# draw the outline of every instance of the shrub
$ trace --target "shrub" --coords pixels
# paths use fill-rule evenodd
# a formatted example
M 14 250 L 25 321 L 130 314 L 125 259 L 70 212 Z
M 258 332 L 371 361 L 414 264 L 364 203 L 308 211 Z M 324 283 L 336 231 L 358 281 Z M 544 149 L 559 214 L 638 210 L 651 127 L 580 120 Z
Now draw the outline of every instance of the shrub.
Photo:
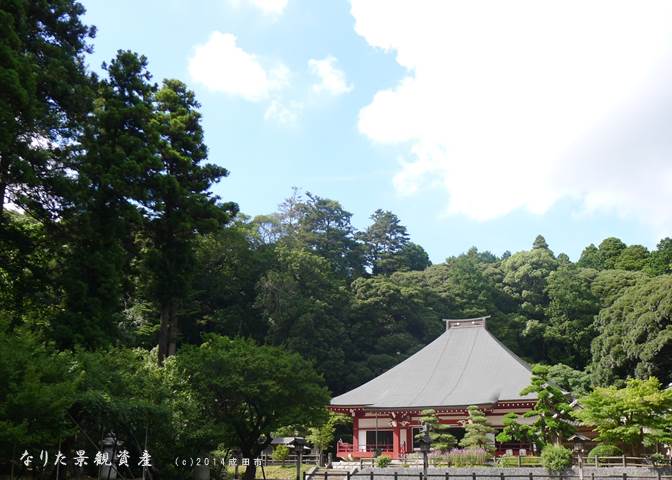
M 272 451 L 272 460 L 279 461 L 283 463 L 288 459 L 290 452 L 289 448 L 284 445 L 279 445 Z
M 572 466 L 572 452 L 567 448 L 557 445 L 547 445 L 542 451 L 541 457 L 543 466 L 550 472 L 561 472 Z
M 474 449 L 453 449 L 448 454 L 448 460 L 451 466 L 459 467 L 464 466 L 485 465 L 490 457 L 487 451 L 481 448 L 476 448 Z
M 588 457 L 608 457 L 619 456 L 623 454 L 620 448 L 614 445 L 600 444 L 595 447 L 588 453 Z
M 386 467 L 391 463 L 391 459 L 389 456 L 385 455 L 381 455 L 376 459 L 376 463 L 377 467 L 382 468 Z
M 667 463 L 667 459 L 664 454 L 658 453 L 654 453 L 650 455 L 650 459 L 653 465 L 662 465 Z

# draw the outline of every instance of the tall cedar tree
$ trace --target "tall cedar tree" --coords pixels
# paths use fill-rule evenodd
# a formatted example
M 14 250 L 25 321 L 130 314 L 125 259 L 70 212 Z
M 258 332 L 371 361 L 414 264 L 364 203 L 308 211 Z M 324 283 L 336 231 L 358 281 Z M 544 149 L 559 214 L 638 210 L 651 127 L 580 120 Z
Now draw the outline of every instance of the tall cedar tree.
M 159 146 L 160 163 L 149 179 L 149 195 L 143 204 L 147 218 L 145 232 L 151 240 L 146 257 L 150 279 L 150 295 L 160 311 L 159 362 L 175 353 L 178 334 L 178 311 L 181 302 L 188 293 L 195 262 L 194 241 L 197 235 L 216 231 L 236 213 L 239 207 L 233 203 L 220 204 L 218 197 L 209 192 L 210 186 L 229 174 L 225 168 L 212 164 L 202 164 L 207 158 L 207 148 L 203 140 L 203 130 L 200 123 L 201 115 L 197 110 L 200 106 L 193 93 L 179 80 L 166 80 L 156 95 L 156 110 L 153 124 L 160 137 Z
M 65 347 L 81 344 L 92 348 L 108 342 L 115 334 L 121 311 L 121 306 L 132 248 L 131 235 L 142 219 L 136 204 L 147 196 L 147 175 L 159 166 L 156 148 L 158 136 L 152 125 L 153 113 L 152 103 L 156 87 L 149 83 L 151 76 L 146 68 L 146 58 L 127 51 L 119 51 L 116 57 L 109 65 L 103 65 L 109 78 L 100 82 L 94 110 L 86 125 L 81 144 L 81 154 L 74 159 L 72 167 L 78 173 L 76 190 L 64 215 L 64 224 L 71 244 L 62 279 L 65 291 L 64 309 L 54 328 L 54 336 L 59 345 Z
M 58 202 L 53 195 L 66 175 L 62 160 L 69 146 L 79 130 L 78 126 L 90 108 L 91 84 L 85 68 L 84 54 L 91 51 L 87 41 L 95 35 L 95 29 L 82 24 L 81 17 L 86 10 L 80 3 L 70 0 L 10 0 L 0 3 L 0 76 L 2 87 L 0 91 L 0 221 L 3 217 L 6 202 L 11 202 L 34 214 L 39 214 L 57 206 Z

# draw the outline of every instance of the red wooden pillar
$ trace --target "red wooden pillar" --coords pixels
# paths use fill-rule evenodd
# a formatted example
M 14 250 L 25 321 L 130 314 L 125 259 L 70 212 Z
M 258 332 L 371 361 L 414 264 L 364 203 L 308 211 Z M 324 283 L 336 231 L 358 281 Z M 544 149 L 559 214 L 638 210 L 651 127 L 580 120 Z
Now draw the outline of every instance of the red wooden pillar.
M 353 457 L 355 452 L 359 452 L 359 412 L 355 411 L 353 421 L 353 437 L 352 441 L 353 449 Z
M 400 459 L 400 429 L 399 420 L 398 418 L 394 420 L 393 441 L 393 454 L 392 459 Z

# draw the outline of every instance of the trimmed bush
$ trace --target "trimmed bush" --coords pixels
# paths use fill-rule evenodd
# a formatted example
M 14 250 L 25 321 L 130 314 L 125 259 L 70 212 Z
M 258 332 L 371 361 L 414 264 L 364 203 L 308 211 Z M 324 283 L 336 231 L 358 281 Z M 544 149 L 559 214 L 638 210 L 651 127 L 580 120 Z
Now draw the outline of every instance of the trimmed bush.
M 600 444 L 595 447 L 588 453 L 588 457 L 608 457 L 621 456 L 622 452 L 620 448 L 614 445 Z
M 391 459 L 389 456 L 385 455 L 380 455 L 376 460 L 376 466 L 380 468 L 382 468 L 386 467 L 391 463 Z
M 548 445 L 543 448 L 541 455 L 542 465 L 550 472 L 562 472 L 572 466 L 572 452 L 567 448 L 557 445 Z

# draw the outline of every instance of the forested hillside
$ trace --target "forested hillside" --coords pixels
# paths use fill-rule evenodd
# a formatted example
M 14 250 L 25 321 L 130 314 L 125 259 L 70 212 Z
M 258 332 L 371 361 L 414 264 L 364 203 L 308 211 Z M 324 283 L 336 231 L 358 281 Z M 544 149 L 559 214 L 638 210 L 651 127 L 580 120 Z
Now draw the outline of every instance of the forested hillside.
M 582 394 L 593 385 L 619 384 L 629 377 L 657 376 L 664 384 L 672 382 L 672 238 L 664 238 L 653 251 L 612 238 L 587 246 L 576 263 L 551 248 L 540 234 L 526 251 L 497 255 L 474 248 L 434 265 L 394 213 L 375 209 L 363 231 L 353 228 L 347 199 L 330 199 L 295 189 L 275 212 L 253 218 L 239 211 L 234 198 L 219 199 L 211 190 L 218 181 L 226 193 L 226 158 L 208 159 L 197 101 L 187 86 L 176 79 L 154 84 L 144 56 L 121 50 L 99 78 L 84 66 L 95 30 L 81 23 L 82 6 L 69 2 L 10 2 L 2 7 L 4 29 L 0 99 L 0 373 L 9 388 L 0 390 L 0 442 L 6 459 L 17 444 L 50 446 L 84 431 L 94 436 L 114 426 L 141 437 L 145 432 L 129 425 L 139 417 L 161 429 L 166 397 L 173 399 L 170 416 L 188 426 L 193 438 L 173 427 L 174 442 L 187 449 L 204 437 L 206 417 L 185 417 L 193 406 L 178 373 L 201 369 L 200 355 L 214 345 L 242 352 L 256 345 L 266 345 L 260 356 L 293 352 L 276 363 L 259 362 L 260 376 L 292 371 L 291 364 L 305 372 L 305 382 L 319 382 L 300 357 L 312 363 L 332 395 L 339 394 L 385 371 L 436 338 L 444 329 L 442 319 L 492 315 L 487 327 L 514 352 L 530 362 L 549 364 L 559 385 Z M 328 401 L 328 395 L 306 389 L 306 398 Z

